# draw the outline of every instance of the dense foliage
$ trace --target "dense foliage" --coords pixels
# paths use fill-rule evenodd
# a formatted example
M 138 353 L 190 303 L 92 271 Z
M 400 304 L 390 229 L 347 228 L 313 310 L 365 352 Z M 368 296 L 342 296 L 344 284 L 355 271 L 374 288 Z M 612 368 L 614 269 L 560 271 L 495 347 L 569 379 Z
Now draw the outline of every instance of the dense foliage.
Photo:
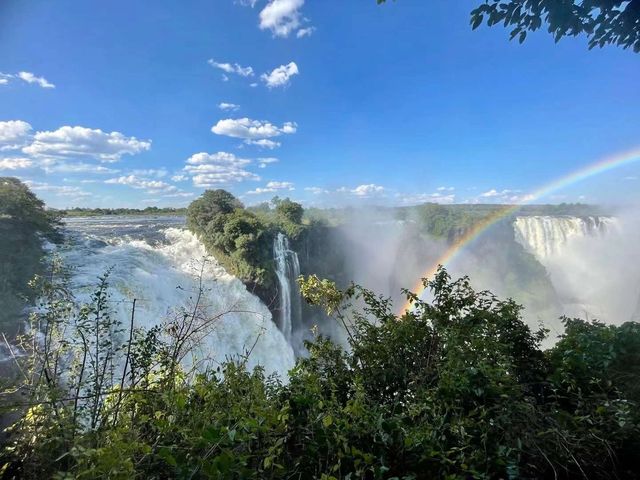
M 58 218 L 55 213 L 45 210 L 44 203 L 33 194 L 26 185 L 16 178 L 8 177 L 0 177 L 0 306 L 0 326 L 6 332 L 15 330 L 20 313 L 25 306 L 25 302 L 31 293 L 28 288 L 28 283 L 41 269 L 40 262 L 43 256 L 43 239 L 58 240 Z
M 526 38 L 527 32 L 536 31 L 545 23 L 548 31 L 557 42 L 564 36 L 576 36 L 584 33 L 589 38 L 589 48 L 602 47 L 609 44 L 632 49 L 636 52 L 640 52 L 640 0 L 487 0 L 471 12 L 471 25 L 474 30 L 484 22 L 489 26 L 502 23 L 506 27 L 512 27 L 511 39 L 517 38 L 521 44 Z M 377 0 L 379 5 L 387 0 Z
M 177 360 L 188 354 L 185 346 L 193 333 L 213 328 L 210 321 L 197 316 L 197 301 L 154 331 L 129 331 L 109 316 L 108 275 L 101 280 L 91 305 L 72 307 L 61 286 L 46 285 L 43 307 L 33 318 L 47 335 L 37 354 L 20 360 L 26 381 L 21 387 L 28 411 L 13 429 L 12 440 L 1 453 L 3 478 L 313 478 L 324 479 L 639 478 L 634 462 L 639 444 L 638 386 L 640 325 L 629 323 L 619 327 L 566 319 L 567 332 L 554 348 L 545 352 L 538 347 L 544 332 L 532 332 L 520 318 L 520 307 L 511 301 L 500 301 L 488 292 L 474 292 L 465 278 L 452 282 L 443 270 L 428 284 L 434 299 L 429 304 L 408 293 L 415 308 L 398 319 L 389 301 L 355 285 L 342 292 L 332 283 L 311 276 L 300 286 L 307 300 L 322 307 L 347 329 L 351 347 L 347 352 L 321 336 L 308 345 L 309 358 L 300 359 L 284 384 L 258 370 L 250 372 L 244 368 L 246 356 L 216 369 L 185 371 Z M 125 358 L 125 374 L 112 367 L 117 357 Z M 115 342 L 114 331 L 130 341 Z
M 273 201 L 274 209 L 268 204 L 252 209 L 245 209 L 242 203 L 226 190 L 206 190 L 200 197 L 191 203 L 187 210 L 187 227 L 198 236 L 208 250 L 230 273 L 239 278 L 251 287 L 256 289 L 270 305 L 269 291 L 273 290 L 274 277 L 273 254 L 273 240 L 276 231 L 284 231 L 294 243 L 303 234 L 305 227 L 302 223 L 303 210 L 301 205 L 286 199 L 282 200 L 276 197 Z

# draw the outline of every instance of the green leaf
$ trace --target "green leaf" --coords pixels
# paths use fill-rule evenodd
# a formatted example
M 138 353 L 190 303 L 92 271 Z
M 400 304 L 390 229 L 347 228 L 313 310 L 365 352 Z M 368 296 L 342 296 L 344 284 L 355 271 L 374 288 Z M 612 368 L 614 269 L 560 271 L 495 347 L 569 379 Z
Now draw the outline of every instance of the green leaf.
M 328 415 L 324 417 L 322 422 L 323 422 L 324 427 L 328 427 L 333 424 L 333 420 L 332 416 Z

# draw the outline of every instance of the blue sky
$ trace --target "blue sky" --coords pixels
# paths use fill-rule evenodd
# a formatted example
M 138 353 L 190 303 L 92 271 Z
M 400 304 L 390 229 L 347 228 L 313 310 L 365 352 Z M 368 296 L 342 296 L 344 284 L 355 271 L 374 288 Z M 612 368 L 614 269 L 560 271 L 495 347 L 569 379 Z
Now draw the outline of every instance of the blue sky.
M 0 175 L 19 176 L 52 206 L 110 206 L 185 205 L 207 188 L 227 188 L 249 204 L 267 200 L 275 195 L 288 196 L 309 205 L 358 204 L 409 204 L 423 201 L 454 202 L 513 202 L 541 185 L 606 156 L 640 147 L 640 55 L 614 47 L 588 51 L 584 37 L 564 39 L 557 45 L 546 32 L 533 33 L 523 45 L 508 41 L 508 31 L 501 27 L 469 29 L 469 12 L 480 1 L 402 0 L 377 7 L 374 0 L 240 0 L 174 1 L 3 0 L 0 6 Z M 622 167 L 541 200 L 550 202 L 575 201 L 630 203 L 640 196 L 640 163 Z

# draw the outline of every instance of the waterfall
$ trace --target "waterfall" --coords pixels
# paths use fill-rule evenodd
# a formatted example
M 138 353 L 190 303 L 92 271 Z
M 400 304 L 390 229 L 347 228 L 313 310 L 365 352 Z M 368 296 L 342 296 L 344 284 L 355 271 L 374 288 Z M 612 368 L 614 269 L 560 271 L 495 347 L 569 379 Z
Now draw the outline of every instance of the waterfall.
M 290 341 L 294 322 L 300 319 L 301 313 L 301 306 L 300 297 L 297 284 L 297 279 L 300 274 L 300 270 L 297 252 L 290 249 L 288 237 L 282 233 L 278 233 L 274 240 L 274 259 L 276 266 L 276 273 L 279 285 L 279 297 L 280 297 L 278 326 L 286 339 Z
M 515 238 L 526 250 L 535 255 L 537 259 L 543 262 L 548 258 L 560 254 L 571 240 L 584 237 L 606 234 L 614 224 L 615 220 L 609 217 L 598 217 L 594 216 L 586 217 L 558 216 L 526 216 L 516 218 L 514 222 Z
M 616 325 L 632 319 L 639 319 L 640 305 L 638 288 L 640 277 L 636 266 L 638 260 L 637 237 L 637 227 L 627 218 L 596 216 L 579 217 L 569 216 L 525 216 L 516 218 L 513 225 L 516 240 L 544 266 L 562 307 L 562 314 L 572 317 L 597 319 Z
M 79 303 L 90 302 L 98 277 L 110 267 L 114 267 L 109 278 L 112 314 L 126 325 L 131 314 L 131 299 L 137 298 L 135 326 L 149 329 L 160 324 L 168 318 L 173 318 L 197 291 L 202 275 L 202 316 L 214 318 L 221 312 L 227 312 L 219 318 L 194 351 L 194 362 L 210 357 L 218 362 L 245 354 L 248 349 L 253 348 L 247 364 L 250 369 L 259 364 L 269 373 L 276 372 L 283 374 L 294 364 L 294 352 L 273 321 L 269 309 L 236 278 L 228 274 L 221 265 L 212 260 L 203 264 L 202 259 L 209 256 L 196 236 L 181 227 L 185 221 L 181 218 L 172 223 L 150 217 L 99 218 L 73 219 L 67 221 L 66 229 L 69 241 L 58 250 L 65 263 L 73 268 L 70 287 Z

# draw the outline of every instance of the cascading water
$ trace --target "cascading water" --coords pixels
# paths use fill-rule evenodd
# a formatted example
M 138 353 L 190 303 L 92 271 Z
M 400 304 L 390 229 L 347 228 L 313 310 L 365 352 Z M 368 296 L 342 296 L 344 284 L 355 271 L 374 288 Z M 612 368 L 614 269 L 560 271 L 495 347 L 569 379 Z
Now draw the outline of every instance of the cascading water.
M 241 281 L 226 273 L 223 267 L 212 261 L 201 263 L 207 254 L 203 246 L 195 236 L 183 228 L 184 218 L 121 217 L 117 218 L 70 219 L 66 224 L 69 241 L 59 252 L 67 264 L 73 268 L 71 280 L 73 293 L 79 302 L 88 302 L 99 277 L 110 267 L 114 267 L 109 277 L 112 311 L 126 325 L 131 314 L 131 301 L 136 298 L 135 326 L 148 329 L 171 317 L 182 306 L 187 305 L 199 285 L 198 275 L 202 274 L 204 315 L 213 317 L 221 312 L 228 312 L 216 321 L 214 328 L 203 339 L 195 354 L 195 359 L 212 358 L 217 362 L 241 355 L 252 349 L 248 362 L 249 368 L 261 364 L 267 373 L 276 372 L 283 374 L 294 365 L 294 353 L 288 342 L 272 321 L 270 311 L 257 297 L 249 293 Z
M 541 261 L 549 257 L 560 254 L 571 239 L 606 234 L 615 223 L 615 219 L 608 217 L 598 217 L 594 216 L 586 217 L 558 216 L 525 216 L 516 218 L 514 222 L 515 238 L 524 248 L 534 255 Z
M 639 275 L 633 259 L 637 256 L 637 235 L 628 219 L 619 219 L 614 217 L 531 216 L 516 218 L 514 222 L 515 239 L 544 266 L 561 302 L 564 316 L 601 320 L 609 323 L 618 324 L 637 317 Z
M 291 338 L 294 325 L 301 318 L 301 306 L 300 297 L 297 285 L 297 279 L 300 274 L 300 270 L 297 252 L 290 249 L 288 238 L 282 233 L 278 233 L 274 240 L 273 252 L 279 286 L 279 317 L 278 326 L 287 340 L 291 342 Z

